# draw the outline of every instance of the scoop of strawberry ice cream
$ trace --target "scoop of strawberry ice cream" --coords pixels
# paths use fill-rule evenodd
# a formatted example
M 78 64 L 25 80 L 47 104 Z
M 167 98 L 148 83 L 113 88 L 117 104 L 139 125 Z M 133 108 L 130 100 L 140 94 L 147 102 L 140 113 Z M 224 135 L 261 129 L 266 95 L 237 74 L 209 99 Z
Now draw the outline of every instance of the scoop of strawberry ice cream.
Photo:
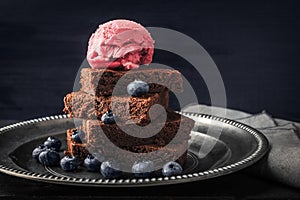
M 127 20 L 113 20 L 98 26 L 100 27 L 92 34 L 89 40 L 87 55 L 87 60 L 92 68 L 122 68 L 127 70 L 131 69 L 136 68 L 143 64 L 147 65 L 151 63 L 154 50 L 154 41 L 147 30 L 141 25 L 135 22 Z

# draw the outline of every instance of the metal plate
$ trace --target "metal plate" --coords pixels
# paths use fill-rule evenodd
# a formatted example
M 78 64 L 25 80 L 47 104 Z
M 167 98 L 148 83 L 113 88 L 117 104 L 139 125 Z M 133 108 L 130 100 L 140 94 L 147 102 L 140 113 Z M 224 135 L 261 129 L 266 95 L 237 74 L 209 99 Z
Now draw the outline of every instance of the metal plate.
M 61 184 L 73 185 L 107 187 L 129 187 L 159 185 L 172 184 L 203 180 L 235 172 L 248 166 L 259 160 L 267 151 L 269 147 L 267 139 L 258 131 L 250 127 L 232 120 L 217 117 L 203 114 L 187 113 L 180 113 L 193 119 L 197 122 L 191 134 L 192 138 L 190 142 L 187 161 L 183 168 L 184 170 L 182 175 L 171 177 L 161 177 L 157 176 L 141 179 L 137 179 L 130 174 L 125 174 L 119 179 L 106 179 L 102 177 L 100 173 L 94 173 L 86 171 L 83 167 L 76 172 L 65 172 L 58 167 L 44 167 L 31 157 L 32 150 L 49 136 L 56 136 L 64 141 L 66 130 L 74 127 L 73 120 L 66 115 L 60 115 L 30 120 L 7 126 L 0 129 L 0 171 L 7 174 L 33 180 Z M 209 128 L 222 130 L 221 136 L 217 138 L 205 134 Z M 200 151 L 204 141 L 206 145 L 211 143 L 211 149 L 206 156 Z M 62 148 L 66 148 L 65 141 Z

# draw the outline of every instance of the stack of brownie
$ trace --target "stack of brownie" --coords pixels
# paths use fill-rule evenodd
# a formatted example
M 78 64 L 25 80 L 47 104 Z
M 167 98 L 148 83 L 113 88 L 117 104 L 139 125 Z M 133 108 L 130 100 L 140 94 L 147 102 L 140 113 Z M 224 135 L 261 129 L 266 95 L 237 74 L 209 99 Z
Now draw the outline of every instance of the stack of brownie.
M 124 160 L 120 154 L 115 154 L 115 148 L 130 152 L 134 155 L 127 159 L 128 163 L 133 163 L 143 158 L 144 153 L 160 151 L 159 158 L 165 162 L 177 160 L 182 166 L 186 160 L 189 136 L 189 134 L 194 125 L 194 121 L 168 109 L 169 95 L 170 90 L 175 93 L 181 93 L 183 90 L 183 81 L 180 73 L 176 70 L 169 69 L 141 67 L 137 69 L 127 70 L 98 69 L 84 68 L 81 71 L 80 81 L 82 88 L 78 91 L 67 94 L 64 100 L 64 111 L 72 117 L 81 119 L 82 125 L 76 129 L 71 129 L 67 131 L 67 141 L 68 149 L 66 153 L 76 157 L 81 161 L 86 157 L 89 152 L 95 155 L 100 160 L 105 159 Z M 135 97 L 127 94 L 127 85 L 135 80 L 141 80 L 149 84 L 149 91 L 141 96 Z M 101 121 L 101 117 L 107 112 L 112 110 L 119 123 L 109 124 L 105 124 Z M 165 109 L 166 120 L 161 120 L 162 113 L 154 111 L 150 114 L 150 108 L 157 104 Z M 147 129 L 138 129 L 143 131 L 137 132 L 134 137 L 125 130 L 135 130 L 136 126 L 142 127 L 147 127 Z M 72 139 L 72 135 L 82 131 L 81 141 Z M 157 133 L 149 137 L 143 137 L 143 135 L 151 134 L 151 130 Z M 159 131 L 156 130 L 157 127 L 162 127 Z M 153 160 L 158 159 L 154 155 Z M 181 152 L 179 156 L 177 152 Z M 101 159 L 99 155 L 103 155 Z

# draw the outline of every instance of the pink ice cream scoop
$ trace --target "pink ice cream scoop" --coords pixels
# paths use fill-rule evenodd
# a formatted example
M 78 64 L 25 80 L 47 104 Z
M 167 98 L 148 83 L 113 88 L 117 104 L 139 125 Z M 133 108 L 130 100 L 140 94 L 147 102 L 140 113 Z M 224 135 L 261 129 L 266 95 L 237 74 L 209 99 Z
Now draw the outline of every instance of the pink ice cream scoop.
M 138 66 L 142 64 L 147 65 L 151 63 L 154 50 L 154 41 L 147 30 L 141 25 L 135 22 L 127 20 L 113 20 L 98 26 L 100 27 L 92 34 L 89 40 L 87 55 L 87 59 L 89 63 L 92 68 L 122 68 L 127 70 L 140 67 Z

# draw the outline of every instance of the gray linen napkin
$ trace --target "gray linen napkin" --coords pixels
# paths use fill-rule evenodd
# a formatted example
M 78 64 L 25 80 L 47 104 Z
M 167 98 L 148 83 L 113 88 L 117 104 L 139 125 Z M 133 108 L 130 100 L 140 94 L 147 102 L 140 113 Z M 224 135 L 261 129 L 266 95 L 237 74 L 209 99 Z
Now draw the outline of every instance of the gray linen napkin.
M 261 113 L 253 115 L 240 111 L 216 107 L 212 107 L 204 105 L 193 105 L 185 108 L 181 111 L 218 115 L 217 116 L 223 117 L 241 122 L 259 130 L 268 138 L 271 148 L 265 157 L 253 166 L 249 168 L 250 171 L 258 175 L 272 179 L 286 184 L 291 186 L 300 188 L 300 123 L 278 119 L 274 119 L 264 111 Z

